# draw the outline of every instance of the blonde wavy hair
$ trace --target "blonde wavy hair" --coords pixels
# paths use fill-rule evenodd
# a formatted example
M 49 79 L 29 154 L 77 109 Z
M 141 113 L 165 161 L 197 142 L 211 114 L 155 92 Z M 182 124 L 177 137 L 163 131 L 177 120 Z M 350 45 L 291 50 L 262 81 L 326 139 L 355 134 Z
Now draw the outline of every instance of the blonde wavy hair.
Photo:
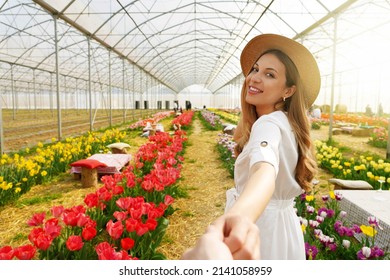
M 309 120 L 306 113 L 307 111 L 302 84 L 298 71 L 295 65 L 286 54 L 278 50 L 269 50 L 262 54 L 270 53 L 276 56 L 284 65 L 286 69 L 286 87 L 296 86 L 296 91 L 292 96 L 284 101 L 282 100 L 275 105 L 275 110 L 281 110 L 287 112 L 289 122 L 293 129 L 298 145 L 298 161 L 296 169 L 295 179 L 304 191 L 310 191 L 311 187 L 311 183 L 317 172 L 317 166 L 315 158 L 314 149 L 310 134 L 310 127 Z M 235 150 L 236 157 L 240 154 L 244 146 L 248 142 L 252 126 L 258 117 L 255 106 L 247 103 L 245 98 L 247 91 L 246 81 L 244 81 L 241 92 L 241 117 L 234 135 L 234 139 L 237 144 Z

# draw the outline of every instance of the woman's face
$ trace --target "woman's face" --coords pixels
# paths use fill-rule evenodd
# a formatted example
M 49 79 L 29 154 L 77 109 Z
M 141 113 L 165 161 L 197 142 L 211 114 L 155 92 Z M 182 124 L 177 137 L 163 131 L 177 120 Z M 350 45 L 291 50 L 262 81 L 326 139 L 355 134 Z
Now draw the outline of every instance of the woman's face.
M 282 101 L 283 97 L 288 98 L 294 93 L 295 87 L 288 88 L 286 85 L 286 70 L 284 65 L 273 53 L 267 53 L 260 57 L 249 74 L 246 78 L 247 93 L 246 94 L 246 102 L 256 107 L 257 114 L 260 116 L 275 111 L 275 104 Z

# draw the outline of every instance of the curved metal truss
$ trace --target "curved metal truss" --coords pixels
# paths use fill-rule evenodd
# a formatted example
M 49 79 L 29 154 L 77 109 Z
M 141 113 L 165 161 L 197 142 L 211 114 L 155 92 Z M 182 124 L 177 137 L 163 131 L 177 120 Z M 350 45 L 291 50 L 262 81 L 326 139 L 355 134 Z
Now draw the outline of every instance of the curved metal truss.
M 226 92 L 237 84 L 237 79 L 241 78 L 239 58 L 243 46 L 253 37 L 262 33 L 278 33 L 303 42 L 317 57 L 323 77 L 323 87 L 320 97 L 326 103 L 334 83 L 340 88 L 348 88 L 351 93 L 344 102 L 351 101 L 360 89 L 356 85 L 365 74 L 367 65 L 381 70 L 381 79 L 388 78 L 388 73 L 383 73 L 388 61 L 390 3 L 386 0 L 348 0 L 342 1 L 322 0 L 141 0 L 5 0 L 0 6 L 0 90 L 9 91 L 12 86 L 19 92 L 53 91 L 57 83 L 65 91 L 87 90 L 106 92 L 121 91 L 153 94 L 153 87 L 159 92 L 179 93 L 190 85 L 201 85 L 212 93 Z M 377 85 L 378 99 L 383 98 L 382 89 Z M 335 72 L 339 74 L 332 84 L 330 78 Z M 354 101 L 356 108 L 365 105 Z M 376 82 L 376 78 L 370 75 L 369 81 Z M 383 55 L 374 57 L 369 52 Z M 332 60 L 335 53 L 338 60 Z

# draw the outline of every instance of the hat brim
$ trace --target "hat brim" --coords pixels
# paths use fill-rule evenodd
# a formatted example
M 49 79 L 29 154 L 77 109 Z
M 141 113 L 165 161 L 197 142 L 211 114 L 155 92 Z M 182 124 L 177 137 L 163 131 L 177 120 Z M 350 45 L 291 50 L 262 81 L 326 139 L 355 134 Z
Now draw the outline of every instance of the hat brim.
M 245 77 L 249 74 L 254 64 L 265 51 L 273 49 L 279 50 L 285 53 L 294 63 L 297 68 L 302 81 L 305 99 L 307 108 L 309 108 L 315 101 L 319 93 L 321 81 L 319 69 L 316 60 L 308 49 L 299 43 L 289 38 L 280 35 L 272 34 L 262 34 L 251 39 L 244 48 L 241 54 L 240 60 L 242 71 Z

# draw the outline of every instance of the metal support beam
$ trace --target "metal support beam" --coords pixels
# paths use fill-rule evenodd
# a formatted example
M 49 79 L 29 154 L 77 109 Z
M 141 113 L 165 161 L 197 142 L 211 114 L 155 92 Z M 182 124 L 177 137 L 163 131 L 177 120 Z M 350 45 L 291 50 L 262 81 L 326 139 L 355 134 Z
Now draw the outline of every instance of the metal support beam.
M 387 144 L 387 148 L 386 159 L 390 159 L 390 117 L 388 120 L 388 135 Z
M 36 79 L 35 68 L 33 71 L 33 90 L 34 106 L 34 118 L 37 118 L 37 101 L 36 84 Z M 30 98 L 29 99 L 30 101 Z
M 60 91 L 59 72 L 59 57 L 58 38 L 58 34 L 57 17 L 53 15 L 54 22 L 54 26 L 55 46 L 55 64 L 56 84 L 56 88 L 57 104 L 57 108 L 58 128 L 58 140 L 60 141 L 62 138 L 62 130 L 61 109 Z
M 3 124 L 3 116 L 2 114 L 3 100 L 4 99 L 0 98 L 0 155 L 1 155 L 5 152 L 4 141 Z
M 14 82 L 13 67 L 15 66 L 11 65 L 11 92 L 12 104 L 13 112 L 12 117 L 14 121 L 16 117 L 16 102 L 15 98 L 16 99 L 14 87 Z
M 123 123 L 127 122 L 126 121 L 126 106 L 125 89 L 125 61 L 126 60 L 122 59 L 122 95 L 123 93 L 122 98 L 123 116 Z
M 328 137 L 329 143 L 332 139 L 333 129 L 333 115 L 334 99 L 335 79 L 336 59 L 337 39 L 337 26 L 338 16 L 336 15 L 335 14 L 334 21 L 333 43 L 332 66 L 331 87 L 331 102 L 330 106 L 329 127 L 329 133 Z
M 109 56 L 109 86 L 108 84 L 109 92 L 109 125 L 111 128 L 112 124 L 112 86 L 111 69 L 112 64 L 111 61 L 111 51 L 110 49 L 108 54 Z
M 92 105 L 92 91 L 91 72 L 91 52 L 90 39 L 91 38 L 87 37 L 88 49 L 88 87 L 89 105 L 89 111 L 90 127 L 90 131 L 94 130 L 93 129 L 93 124 Z

